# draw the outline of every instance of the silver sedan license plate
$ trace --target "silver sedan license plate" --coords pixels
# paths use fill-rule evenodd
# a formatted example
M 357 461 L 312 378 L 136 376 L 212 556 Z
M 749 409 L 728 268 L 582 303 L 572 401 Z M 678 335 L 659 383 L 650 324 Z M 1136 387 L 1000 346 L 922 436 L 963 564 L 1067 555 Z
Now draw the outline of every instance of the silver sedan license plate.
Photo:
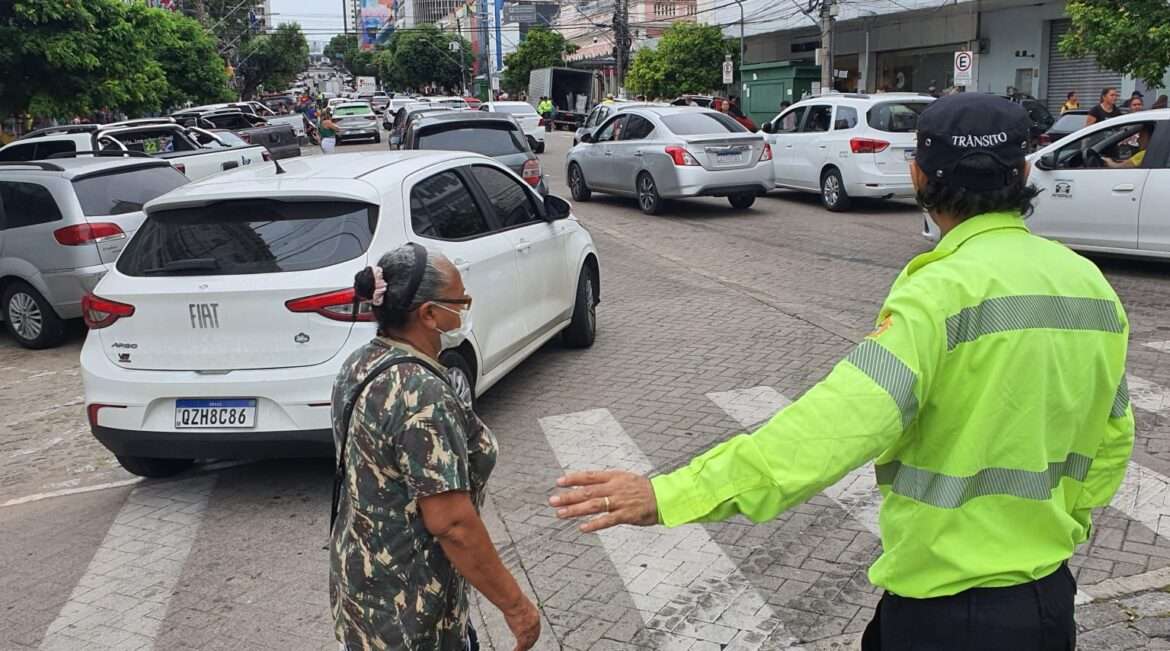
M 256 423 L 257 399 L 177 399 L 175 403 L 175 429 L 224 428 L 254 428 Z

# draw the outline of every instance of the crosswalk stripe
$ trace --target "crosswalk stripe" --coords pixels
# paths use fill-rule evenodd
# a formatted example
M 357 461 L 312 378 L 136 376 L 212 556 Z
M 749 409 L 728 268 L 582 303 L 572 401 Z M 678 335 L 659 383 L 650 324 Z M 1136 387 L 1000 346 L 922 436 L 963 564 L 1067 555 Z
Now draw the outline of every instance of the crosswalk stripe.
M 703 527 L 693 526 L 672 529 L 623 527 L 602 531 L 597 534 L 648 629 L 660 636 L 654 648 L 671 648 L 701 640 L 722 645 L 724 649 L 755 649 L 767 642 L 770 647 L 794 648 L 797 639 L 786 630 L 770 606 Z M 596 409 L 539 419 L 540 424 L 561 467 L 566 470 L 601 469 L 622 469 L 649 475 L 654 466 L 608 409 Z
M 1144 346 L 1163 352 L 1170 352 L 1170 341 L 1156 341 L 1154 342 L 1149 342 L 1143 343 Z
M 88 649 L 151 649 L 158 634 L 168 605 L 192 547 L 216 477 L 210 474 L 188 480 L 144 485 L 131 492 L 70 597 L 48 628 L 40 646 L 45 651 Z

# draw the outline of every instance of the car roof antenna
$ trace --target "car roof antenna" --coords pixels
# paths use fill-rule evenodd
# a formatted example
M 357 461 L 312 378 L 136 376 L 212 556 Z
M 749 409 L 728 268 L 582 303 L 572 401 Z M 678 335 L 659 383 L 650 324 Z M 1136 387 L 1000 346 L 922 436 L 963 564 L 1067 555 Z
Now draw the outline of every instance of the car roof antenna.
M 272 162 L 273 162 L 276 170 L 275 174 L 279 175 L 281 174 L 285 174 L 286 170 L 283 169 L 278 160 L 274 158 Z

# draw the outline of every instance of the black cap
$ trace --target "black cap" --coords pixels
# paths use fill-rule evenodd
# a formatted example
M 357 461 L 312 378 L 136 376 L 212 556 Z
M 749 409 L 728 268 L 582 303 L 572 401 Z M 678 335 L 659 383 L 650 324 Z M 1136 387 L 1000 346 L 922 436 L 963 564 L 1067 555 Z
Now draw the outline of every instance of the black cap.
M 961 93 L 938 99 L 930 104 L 919 117 L 917 124 L 917 144 L 916 161 L 919 168 L 932 179 L 974 190 L 993 190 L 1000 189 L 1014 182 L 1027 153 L 1032 123 L 1022 105 L 994 95 L 977 93 Z M 995 174 L 979 173 L 960 163 L 972 157 L 985 157 L 995 162 Z

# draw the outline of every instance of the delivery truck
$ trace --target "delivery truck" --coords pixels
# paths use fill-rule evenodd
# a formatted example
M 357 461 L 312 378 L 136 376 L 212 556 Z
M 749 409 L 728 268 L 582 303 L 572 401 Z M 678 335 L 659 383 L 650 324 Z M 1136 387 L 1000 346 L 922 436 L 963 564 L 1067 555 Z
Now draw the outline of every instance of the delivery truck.
M 541 97 L 548 96 L 556 107 L 554 119 L 554 128 L 574 130 L 581 124 L 598 98 L 596 92 L 593 73 L 589 71 L 558 67 L 552 67 L 531 70 L 527 101 L 536 107 Z

